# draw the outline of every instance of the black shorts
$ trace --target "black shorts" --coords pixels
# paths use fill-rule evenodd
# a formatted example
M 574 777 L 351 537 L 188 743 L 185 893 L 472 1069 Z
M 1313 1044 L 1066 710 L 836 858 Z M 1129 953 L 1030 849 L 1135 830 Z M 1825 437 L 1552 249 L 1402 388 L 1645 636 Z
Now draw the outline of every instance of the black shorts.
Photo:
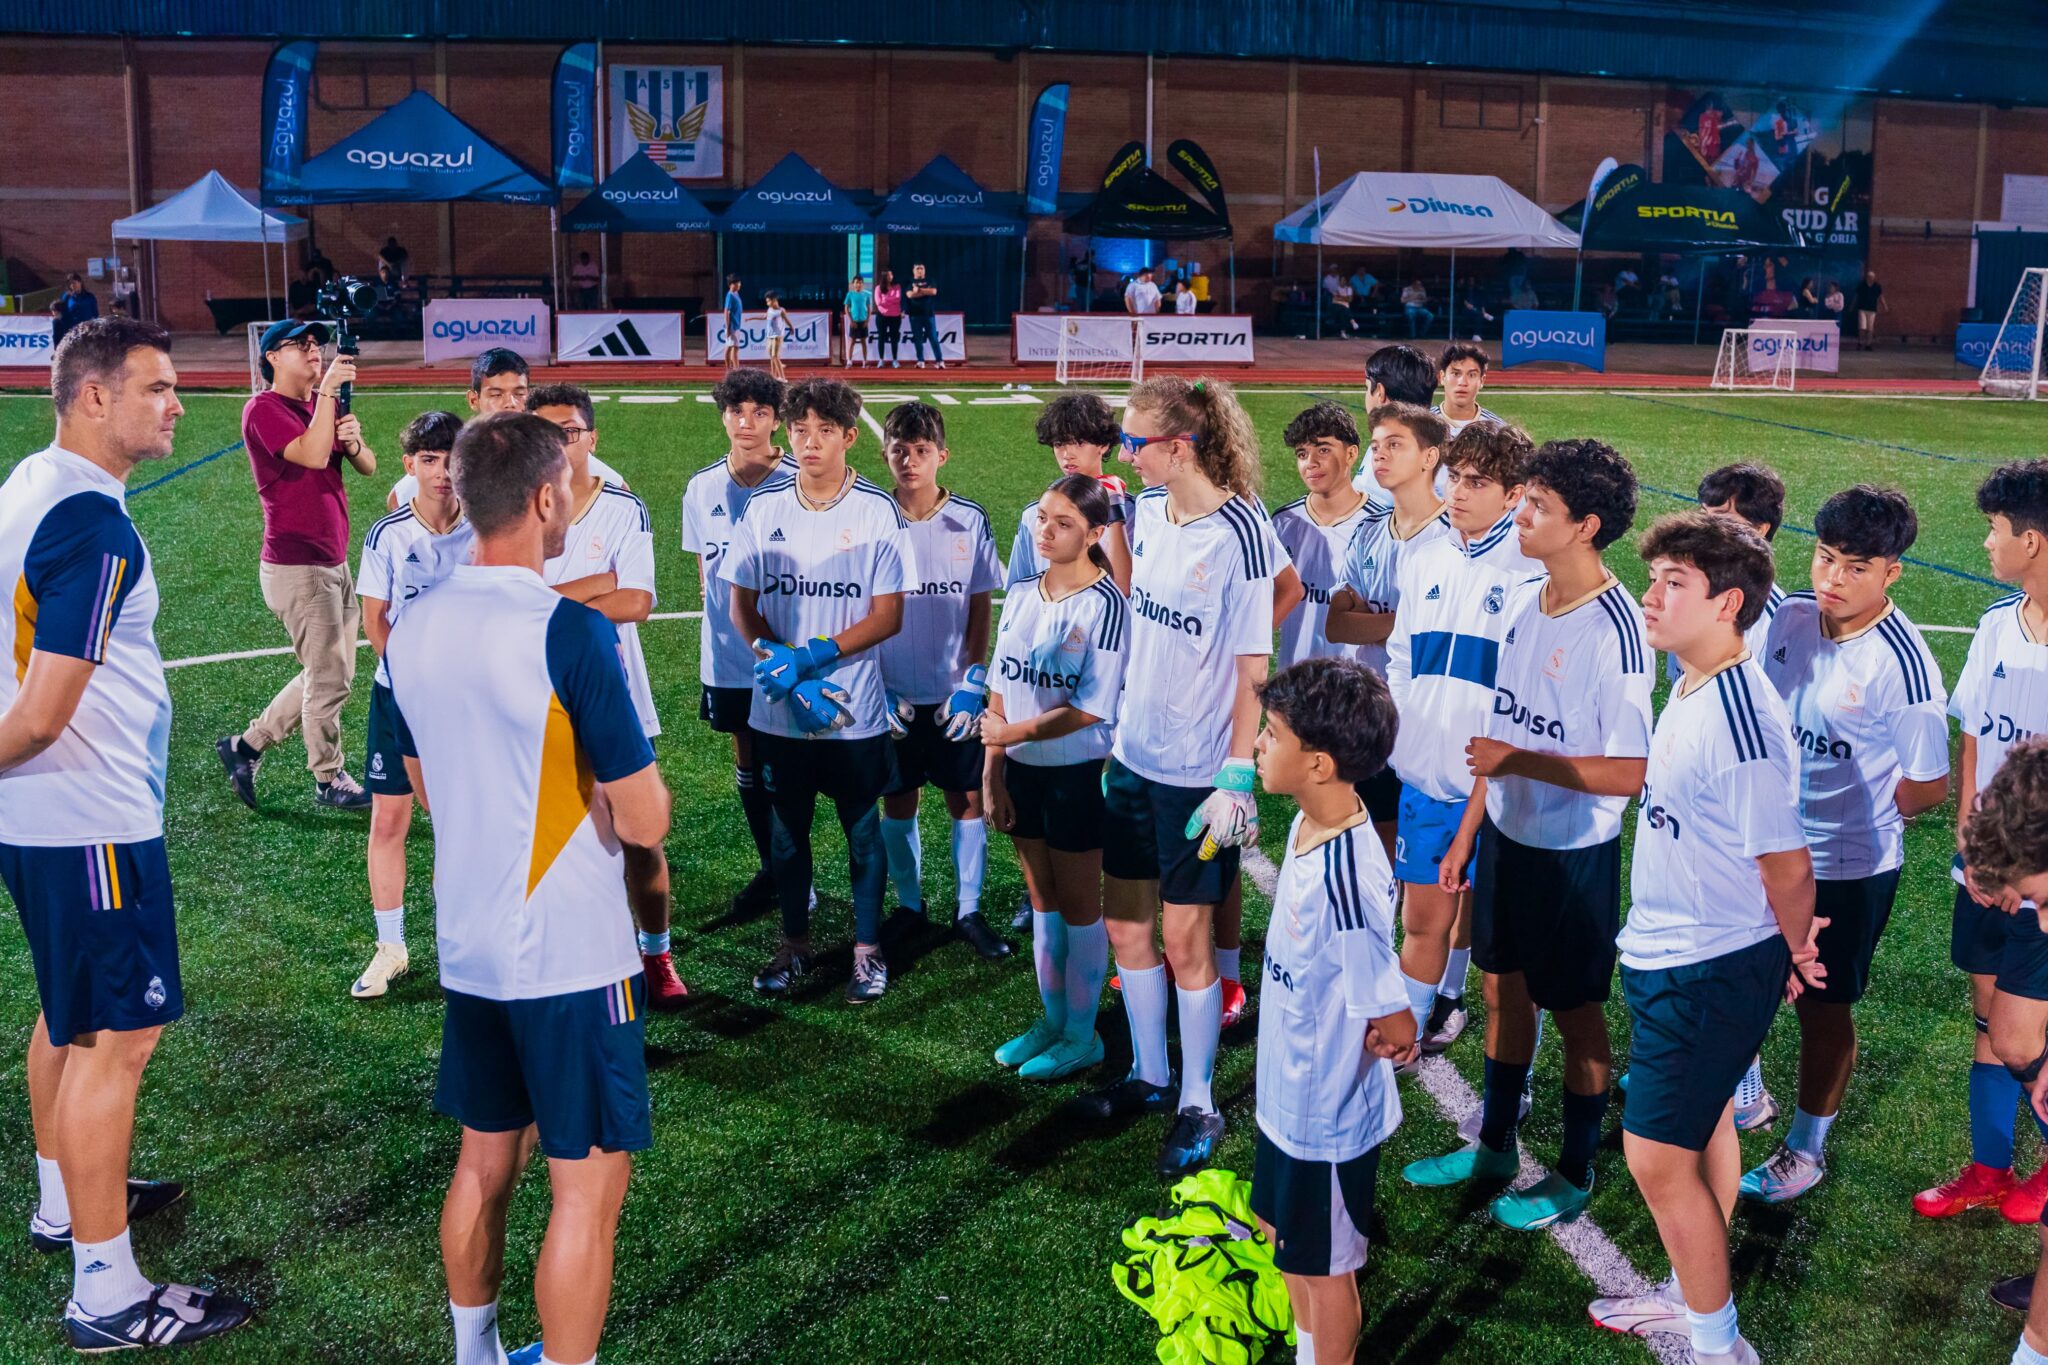
M 1775 933 L 1754 945 L 1701 962 L 1663 969 L 1636 970 L 1623 963 L 1621 976 L 1633 1028 L 1624 1129 L 1638 1137 L 1699 1152 L 1710 1142 L 1740 1080 L 1759 1050 L 1782 999 L 1790 968 L 1790 949 L 1781 935 Z
M 1373 824 L 1395 823 L 1398 818 L 1402 782 L 1389 766 L 1370 777 L 1355 784 L 1355 789 L 1363 802 Z
M 2048 933 L 2044 933 L 2038 911 L 2023 908 L 2010 915 L 1995 911 L 2004 920 L 2007 937 L 2003 961 L 1996 978 L 1996 989 L 2006 994 L 2039 1001 L 2048 1001 Z
M 1261 1129 L 1257 1134 L 1250 1201 L 1254 1213 L 1274 1229 L 1274 1265 L 1284 1273 L 1318 1277 L 1348 1274 L 1365 1265 L 1380 1147 L 1345 1162 L 1308 1161 L 1291 1156 L 1273 1143 Z
M 1492 975 L 1522 973 L 1531 999 L 1541 1008 L 1557 1011 L 1608 1001 L 1617 953 L 1615 940 L 1620 928 L 1620 838 L 1588 847 L 1557 850 L 1524 845 L 1507 837 L 1486 817 L 1477 838 L 1472 909 L 1472 961 Z
M 1816 881 L 1815 915 L 1831 921 L 1818 935 L 1819 960 L 1826 972 L 1824 986 L 1808 989 L 1802 998 L 1818 1003 L 1853 1004 L 1862 998 L 1868 987 L 1874 951 L 1892 913 L 1901 870 L 1895 869 L 1861 878 Z
M 858 739 L 810 739 L 771 735 L 757 730 L 753 732 L 754 750 L 765 788 L 775 802 L 814 803 L 819 795 L 850 807 L 873 804 L 896 785 L 893 745 L 887 733 Z
M 2012 917 L 1994 905 L 1980 905 L 1961 882 L 1956 882 L 1956 907 L 1949 920 L 1948 941 L 1948 960 L 1973 976 L 1996 976 L 2005 964 L 2005 922 Z
M 984 748 L 977 734 L 964 741 L 949 740 L 937 718 L 939 704 L 914 706 L 906 737 L 893 740 L 896 770 L 895 782 L 887 794 L 913 793 L 929 785 L 951 793 L 978 792 L 982 784 Z
M 699 716 L 717 733 L 734 734 L 745 732 L 748 728 L 753 692 L 753 687 L 721 687 L 705 685 L 700 694 Z
M 374 796 L 408 797 L 413 793 L 397 736 L 397 709 L 392 691 L 387 685 L 373 682 L 367 728 L 365 787 Z
M 1105 765 L 1104 874 L 1128 881 L 1158 880 L 1162 902 L 1186 905 L 1220 905 L 1239 875 L 1240 849 L 1223 848 L 1207 862 L 1198 858 L 1200 839 L 1186 836 L 1186 824 L 1214 787 L 1177 787 L 1142 777 L 1112 758 Z
M 132 1031 L 166 1025 L 182 1015 L 182 992 L 171 883 L 163 838 L 136 843 L 53 846 L 0 845 L 0 876 L 13 898 L 28 942 L 47 1033 L 53 1046 L 68 1046 L 76 1036 L 105 1030 Z
M 869 334 L 869 323 L 865 320 L 849 321 L 849 338 L 853 341 L 866 341 Z
M 1105 804 L 1102 782 L 1103 761 L 1095 760 L 1056 766 L 1033 765 L 1010 758 L 1003 765 L 1004 783 L 1016 815 L 1012 838 L 1042 840 L 1053 850 L 1064 853 L 1086 853 L 1102 851 Z

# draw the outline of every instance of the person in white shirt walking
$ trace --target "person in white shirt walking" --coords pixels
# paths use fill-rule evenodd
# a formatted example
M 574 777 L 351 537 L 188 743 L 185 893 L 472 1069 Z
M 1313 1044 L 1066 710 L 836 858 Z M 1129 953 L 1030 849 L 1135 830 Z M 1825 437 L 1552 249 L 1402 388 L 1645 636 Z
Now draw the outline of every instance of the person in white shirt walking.
M 1139 316 L 1150 316 L 1158 312 L 1162 294 L 1154 282 L 1152 269 L 1147 267 L 1140 270 L 1125 288 L 1124 299 L 1127 313 Z

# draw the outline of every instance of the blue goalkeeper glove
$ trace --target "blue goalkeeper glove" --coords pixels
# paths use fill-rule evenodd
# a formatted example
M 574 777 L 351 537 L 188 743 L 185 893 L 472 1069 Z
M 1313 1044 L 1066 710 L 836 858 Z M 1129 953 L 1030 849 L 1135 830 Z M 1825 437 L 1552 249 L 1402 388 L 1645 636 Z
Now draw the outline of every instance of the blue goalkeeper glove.
M 1199 830 L 1203 835 L 1197 858 L 1203 861 L 1213 860 L 1224 847 L 1245 847 L 1256 843 L 1259 831 L 1258 811 L 1253 794 L 1255 767 L 1251 760 L 1233 758 L 1227 760 L 1215 778 L 1216 789 L 1201 803 L 1184 827 L 1184 837 L 1194 838 Z
M 797 683 L 790 693 L 788 699 L 797 724 L 806 735 L 814 737 L 828 732 L 847 728 L 852 722 L 850 695 L 844 689 L 823 679 L 810 678 Z
M 987 668 L 978 663 L 969 667 L 961 685 L 939 708 L 936 719 L 943 726 L 946 737 L 951 741 L 962 742 L 973 740 L 978 736 L 986 706 Z
M 767 657 L 757 660 L 753 672 L 767 699 L 771 701 L 784 701 L 798 682 L 814 676 L 828 668 L 841 656 L 838 646 L 828 638 L 817 638 L 800 645 L 792 646 L 768 639 L 758 639 L 753 642 L 755 648 L 765 652 Z
M 892 692 L 885 692 L 885 716 L 892 739 L 904 739 L 908 737 L 910 724 L 915 715 L 914 704 Z

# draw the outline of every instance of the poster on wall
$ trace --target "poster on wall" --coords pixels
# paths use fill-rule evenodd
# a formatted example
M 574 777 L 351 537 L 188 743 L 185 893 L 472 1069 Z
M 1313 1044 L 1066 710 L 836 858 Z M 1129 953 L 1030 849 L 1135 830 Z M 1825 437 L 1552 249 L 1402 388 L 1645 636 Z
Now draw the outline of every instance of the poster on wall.
M 673 177 L 682 180 L 718 179 L 724 177 L 725 122 L 723 68 L 716 66 L 661 67 L 611 65 L 610 72 L 612 166 L 619 166 L 642 151 Z

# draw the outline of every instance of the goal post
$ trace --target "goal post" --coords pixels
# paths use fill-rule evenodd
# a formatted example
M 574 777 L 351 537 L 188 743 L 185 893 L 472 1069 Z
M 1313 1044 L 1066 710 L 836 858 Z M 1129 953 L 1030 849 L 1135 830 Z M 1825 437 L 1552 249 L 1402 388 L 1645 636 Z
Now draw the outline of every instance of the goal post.
M 1142 318 L 1113 314 L 1070 314 L 1061 319 L 1055 378 L 1060 385 L 1133 384 L 1143 380 Z
M 1711 382 L 1711 388 L 1735 390 L 1793 391 L 1795 387 L 1799 338 L 1795 331 L 1782 328 L 1729 328 L 1723 332 Z
M 2048 267 L 2030 267 L 2024 271 L 1998 330 L 1980 377 L 1980 388 L 1985 393 L 1999 397 L 2029 399 L 2048 397 L 2043 360 L 2044 328 L 2048 328 Z

